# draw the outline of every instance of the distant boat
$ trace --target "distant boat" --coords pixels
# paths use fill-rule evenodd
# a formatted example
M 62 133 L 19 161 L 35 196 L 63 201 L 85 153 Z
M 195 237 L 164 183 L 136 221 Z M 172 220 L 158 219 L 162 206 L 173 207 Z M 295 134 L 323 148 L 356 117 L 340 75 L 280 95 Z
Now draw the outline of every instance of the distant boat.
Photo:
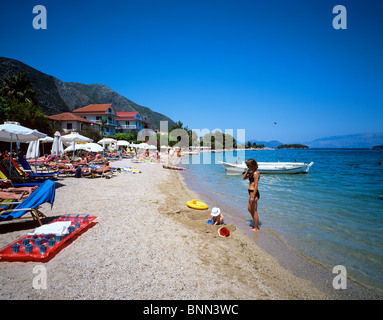
M 309 163 L 295 162 L 258 162 L 258 172 L 265 174 L 288 174 L 307 173 L 314 162 Z M 225 162 L 217 162 L 221 164 L 228 174 L 234 175 L 235 174 L 242 174 L 246 172 L 247 168 L 245 162 L 238 164 L 229 163 Z

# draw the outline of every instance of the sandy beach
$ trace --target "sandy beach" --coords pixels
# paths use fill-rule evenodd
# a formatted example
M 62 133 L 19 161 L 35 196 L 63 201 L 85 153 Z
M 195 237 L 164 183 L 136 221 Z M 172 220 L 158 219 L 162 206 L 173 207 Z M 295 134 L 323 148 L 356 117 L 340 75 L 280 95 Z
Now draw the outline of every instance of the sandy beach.
M 46 263 L 0 262 L 0 299 L 75 299 L 184 300 L 205 299 L 209 300 L 278 299 L 328 299 L 328 296 L 314 287 L 310 281 L 299 278 L 280 266 L 277 260 L 262 250 L 232 223 L 226 225 L 231 232 L 230 237 L 220 237 L 217 232 L 219 226 L 211 226 L 206 223 L 210 216 L 210 210 L 198 211 L 187 207 L 185 202 L 197 197 L 194 193 L 187 189 L 179 172 L 164 169 L 161 164 L 137 164 L 124 159 L 110 163 L 114 167 L 131 166 L 143 172 L 138 174 L 116 173 L 111 179 L 99 178 L 60 178 L 57 183 L 55 202 L 52 211 L 49 204 L 44 204 L 40 209 L 50 218 L 68 214 L 89 214 L 97 216 L 96 224 L 81 235 Z M 0 224 L 0 248 L 32 231 L 38 226 L 36 222 L 17 222 Z M 36 265 L 45 265 L 47 277 L 47 289 L 34 289 L 32 284 L 35 276 L 33 270 Z

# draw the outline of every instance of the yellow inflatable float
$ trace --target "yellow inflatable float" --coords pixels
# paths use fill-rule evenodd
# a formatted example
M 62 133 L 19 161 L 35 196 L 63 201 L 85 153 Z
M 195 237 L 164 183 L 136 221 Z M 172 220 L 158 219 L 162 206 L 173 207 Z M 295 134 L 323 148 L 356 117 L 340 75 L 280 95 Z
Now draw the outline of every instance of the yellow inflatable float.
M 187 206 L 191 208 L 196 209 L 203 210 L 208 209 L 208 205 L 202 202 L 198 201 L 195 199 L 192 200 L 187 202 Z

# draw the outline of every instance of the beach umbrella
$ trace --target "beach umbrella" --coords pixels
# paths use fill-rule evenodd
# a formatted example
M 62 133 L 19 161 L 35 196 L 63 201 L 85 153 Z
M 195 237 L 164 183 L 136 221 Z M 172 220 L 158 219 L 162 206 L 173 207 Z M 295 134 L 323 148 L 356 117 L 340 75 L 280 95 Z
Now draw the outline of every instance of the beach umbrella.
M 75 144 L 75 150 L 83 150 L 91 152 L 102 152 L 103 150 L 103 149 L 99 144 L 93 143 L 87 143 L 83 144 Z M 68 147 L 63 151 L 66 152 L 73 151 L 73 145 L 72 145 Z
M 129 146 L 130 145 L 128 141 L 122 140 L 118 140 L 117 143 L 118 146 Z
M 69 134 L 61 137 L 62 140 L 65 145 L 70 145 L 71 142 L 73 146 L 73 158 L 74 160 L 75 152 L 75 148 L 74 146 L 76 142 L 79 143 L 93 142 L 93 140 L 84 136 L 83 136 L 76 132 L 73 132 Z
M 149 145 L 148 148 L 148 149 L 152 150 L 157 149 L 157 147 L 153 145 Z
M 51 152 L 52 155 L 55 155 L 59 157 L 64 153 L 64 150 L 61 136 L 60 132 L 56 131 L 54 135 L 52 147 Z
M 139 148 L 144 149 L 148 149 L 149 147 L 150 146 L 146 143 L 141 143 L 136 146 Z
M 93 140 L 87 137 L 83 136 L 76 132 L 72 132 L 71 134 L 65 135 L 61 137 L 63 143 L 68 146 L 74 142 L 81 143 L 93 142 Z
M 17 122 L 6 122 L 2 125 L 0 125 L 0 141 L 10 142 L 12 143 L 17 141 L 25 143 L 31 141 L 46 137 L 46 134 L 39 132 L 39 131 L 22 126 Z
M 26 156 L 27 159 L 31 159 L 34 158 L 35 160 L 35 170 L 37 174 L 37 159 L 40 155 L 39 148 L 40 143 L 40 139 L 32 141 L 31 142 L 30 140 Z
M 47 136 L 44 138 L 40 138 L 39 140 L 42 145 L 43 149 L 43 154 L 45 153 L 44 150 L 44 144 L 49 143 L 53 143 L 54 139 L 54 138 Z
M 27 159 L 36 158 L 34 159 L 38 158 L 40 154 L 39 149 L 40 142 L 39 139 L 38 140 L 30 141 L 29 144 L 26 155 L 26 156 Z
M 99 144 L 93 143 L 89 143 L 85 144 L 85 145 L 91 153 L 92 152 L 102 152 L 103 150 L 103 149 Z
M 11 122 L 9 121 L 0 126 L 0 141 L 10 142 L 10 157 L 12 157 L 12 142 L 27 142 L 37 140 L 46 137 L 46 134 L 39 132 L 39 131 L 22 126 L 17 122 Z M 11 176 L 12 161 L 10 161 L 9 174 Z
M 58 158 L 64 153 L 64 149 L 60 132 L 56 131 L 54 135 L 52 147 L 51 152 L 52 155 L 56 155 L 56 165 L 58 169 Z
M 112 143 L 116 143 L 117 141 L 117 140 L 110 138 L 104 138 L 100 140 L 96 143 L 103 145 L 105 144 L 107 145 Z
M 73 148 L 73 144 L 69 146 L 64 149 L 64 153 L 69 152 L 71 152 L 75 150 L 84 150 L 89 151 L 87 147 L 86 148 L 86 144 L 75 144 Z
M 53 143 L 54 139 L 54 138 L 47 136 L 45 138 L 41 138 L 39 139 L 40 143 Z
M 115 143 L 118 141 L 112 138 L 104 138 L 100 140 L 97 143 L 101 144 L 103 146 L 103 150 L 104 148 L 105 150 L 105 145 L 112 144 L 110 143 Z M 103 157 L 104 155 L 104 150 L 103 151 Z

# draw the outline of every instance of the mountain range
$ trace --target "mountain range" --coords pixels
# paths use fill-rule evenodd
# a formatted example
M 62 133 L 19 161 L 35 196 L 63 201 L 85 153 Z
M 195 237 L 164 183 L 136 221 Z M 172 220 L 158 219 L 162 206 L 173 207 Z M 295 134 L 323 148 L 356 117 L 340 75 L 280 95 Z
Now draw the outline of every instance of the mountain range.
M 0 57 L 0 87 L 2 84 L 2 79 L 6 78 L 13 74 L 22 73 L 26 74 L 28 79 L 32 82 L 34 89 L 38 94 L 37 98 L 45 113 L 49 115 L 65 112 L 70 112 L 75 109 L 91 104 L 102 104 L 111 103 L 117 111 L 138 111 L 144 120 L 149 123 L 152 129 L 159 129 L 160 121 L 168 121 L 169 127 L 175 124 L 174 121 L 165 115 L 154 111 L 147 107 L 139 105 L 125 97 L 103 84 L 86 84 L 75 82 L 64 82 L 55 77 L 39 71 L 17 60 L 3 57 Z M 383 145 L 383 133 L 379 132 L 364 133 L 336 136 L 331 136 L 317 139 L 307 142 L 297 142 L 308 146 L 311 148 L 371 148 L 379 145 Z M 275 148 L 284 143 L 275 140 L 271 141 L 261 141 L 253 139 L 251 143 L 263 144 L 267 147 Z
M 268 141 L 253 140 L 249 140 L 249 142 L 253 144 L 254 142 L 258 145 L 264 145 L 266 147 L 271 148 L 275 148 L 279 146 L 280 145 L 285 144 L 281 142 L 276 140 Z
M 26 74 L 33 85 L 34 90 L 38 93 L 37 99 L 46 114 L 51 115 L 66 112 L 70 112 L 75 109 L 83 107 L 90 104 L 104 104 L 111 103 L 117 112 L 127 111 L 138 111 L 142 117 L 144 121 L 150 123 L 150 128 L 155 129 L 159 129 L 160 121 L 168 121 L 169 128 L 176 123 L 165 115 L 154 111 L 147 107 L 139 105 L 130 100 L 103 84 L 86 84 L 75 82 L 64 82 L 57 78 L 39 71 L 17 60 L 3 57 L 0 57 L 0 85 L 2 85 L 2 79 L 7 78 L 11 75 L 19 73 Z
M 333 136 L 316 139 L 310 142 L 302 143 L 307 145 L 311 148 L 371 148 L 375 146 L 383 144 L 383 133 L 379 132 L 366 132 L 368 133 L 351 134 L 349 135 Z
M 352 134 L 348 135 L 332 136 L 320 138 L 307 142 L 293 142 L 309 146 L 311 148 L 371 148 L 375 146 L 383 145 L 383 133 L 379 132 L 368 132 L 366 133 Z M 251 143 L 262 144 L 266 146 L 266 147 L 275 148 L 285 143 L 276 140 L 268 141 L 263 141 L 252 139 L 254 140 L 249 140 Z

